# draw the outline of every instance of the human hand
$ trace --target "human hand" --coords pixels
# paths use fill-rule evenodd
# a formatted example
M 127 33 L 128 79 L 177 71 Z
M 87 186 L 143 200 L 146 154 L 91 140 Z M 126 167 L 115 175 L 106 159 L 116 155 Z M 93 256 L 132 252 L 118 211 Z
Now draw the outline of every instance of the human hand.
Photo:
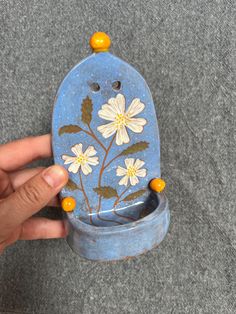
M 51 139 L 50 134 L 36 137 L 28 138 L 1 145 L 0 146 L 0 254 L 8 246 L 19 240 L 24 240 L 43 239 L 64 237 L 66 234 L 64 227 L 63 222 L 40 217 L 30 217 L 46 205 L 58 205 L 57 195 L 63 186 L 67 183 L 68 177 L 67 171 L 62 167 L 57 165 L 46 168 L 21 169 L 22 167 L 31 162 L 38 159 L 51 157 Z

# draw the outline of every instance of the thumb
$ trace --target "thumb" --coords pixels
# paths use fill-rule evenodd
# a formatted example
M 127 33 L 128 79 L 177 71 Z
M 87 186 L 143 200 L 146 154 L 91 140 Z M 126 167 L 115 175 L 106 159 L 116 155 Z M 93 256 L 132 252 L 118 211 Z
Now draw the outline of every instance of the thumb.
M 62 166 L 54 165 L 44 170 L 40 173 L 35 176 L 28 181 L 17 190 L 8 197 L 2 200 L 0 204 L 0 221 L 4 222 L 4 226 L 14 227 L 20 224 L 34 214 L 39 211 L 42 207 L 46 206 L 49 201 L 54 197 L 67 182 L 68 178 L 68 173 Z

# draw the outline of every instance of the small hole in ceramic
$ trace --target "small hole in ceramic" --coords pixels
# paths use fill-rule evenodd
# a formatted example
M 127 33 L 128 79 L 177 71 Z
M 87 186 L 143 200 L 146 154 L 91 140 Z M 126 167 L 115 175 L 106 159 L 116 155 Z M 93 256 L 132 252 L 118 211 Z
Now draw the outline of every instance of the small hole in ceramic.
M 97 92 L 101 89 L 100 88 L 99 84 L 94 82 L 94 84 L 93 82 L 90 86 L 90 88 L 93 92 Z
M 118 91 L 121 89 L 121 82 L 120 81 L 116 81 L 112 83 L 112 86 L 113 90 Z

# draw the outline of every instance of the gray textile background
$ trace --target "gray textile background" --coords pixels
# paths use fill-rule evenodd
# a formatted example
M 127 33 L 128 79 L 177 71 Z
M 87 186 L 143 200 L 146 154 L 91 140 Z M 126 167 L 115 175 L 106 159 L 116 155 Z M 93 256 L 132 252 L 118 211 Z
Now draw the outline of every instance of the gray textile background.
M 168 184 L 167 190 L 171 211 L 171 226 L 167 237 L 158 249 L 133 260 L 114 263 L 97 263 L 84 260 L 73 254 L 64 240 L 20 242 L 8 249 L 0 259 L 0 313 L 26 313 L 30 314 L 81 313 L 235 313 L 236 275 L 236 215 L 235 211 L 236 163 L 235 124 L 236 92 L 235 84 L 236 60 L 236 31 L 235 27 L 236 7 L 234 0 L 202 1 L 198 0 L 154 1 L 90 1 L 46 1 L 30 0 L 24 1 L 0 0 L 1 60 L 1 94 L 0 133 L 2 143 L 18 138 L 49 132 L 53 100 L 58 86 L 69 69 L 90 53 L 88 42 L 90 35 L 97 30 L 108 32 L 113 40 L 112 51 L 135 66 L 145 77 L 152 91 L 158 114 L 162 146 L 162 173 Z M 58 210 L 52 209 L 47 213 L 54 216 L 60 215 Z

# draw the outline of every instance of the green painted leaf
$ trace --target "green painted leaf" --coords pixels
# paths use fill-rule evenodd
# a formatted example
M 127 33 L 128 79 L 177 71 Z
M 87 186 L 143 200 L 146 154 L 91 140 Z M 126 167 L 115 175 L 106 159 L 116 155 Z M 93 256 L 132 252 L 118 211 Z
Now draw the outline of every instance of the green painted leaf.
M 113 188 L 108 186 L 103 186 L 105 187 L 98 187 L 93 189 L 98 195 L 103 197 L 103 198 L 107 199 L 115 197 L 118 197 L 117 191 Z
M 67 183 L 64 188 L 69 190 L 72 191 L 79 189 L 80 191 L 80 188 L 75 182 L 70 179 L 69 179 Z
M 82 115 L 82 120 L 85 124 L 89 125 L 91 123 L 92 117 L 93 106 L 91 98 L 88 96 L 84 99 L 83 100 L 81 109 Z
M 130 194 L 123 199 L 121 200 L 124 201 L 130 201 L 135 199 L 139 197 L 145 193 L 146 191 L 146 189 L 142 189 L 140 190 L 139 190 L 135 192 Z
M 142 151 L 148 148 L 149 147 L 149 143 L 145 141 L 141 141 L 139 142 L 134 144 L 130 146 L 123 151 L 118 155 L 122 156 L 132 154 Z
M 60 128 L 58 133 L 59 133 L 60 136 L 65 133 L 77 133 L 81 131 L 82 130 L 79 126 L 75 125 L 66 125 Z

